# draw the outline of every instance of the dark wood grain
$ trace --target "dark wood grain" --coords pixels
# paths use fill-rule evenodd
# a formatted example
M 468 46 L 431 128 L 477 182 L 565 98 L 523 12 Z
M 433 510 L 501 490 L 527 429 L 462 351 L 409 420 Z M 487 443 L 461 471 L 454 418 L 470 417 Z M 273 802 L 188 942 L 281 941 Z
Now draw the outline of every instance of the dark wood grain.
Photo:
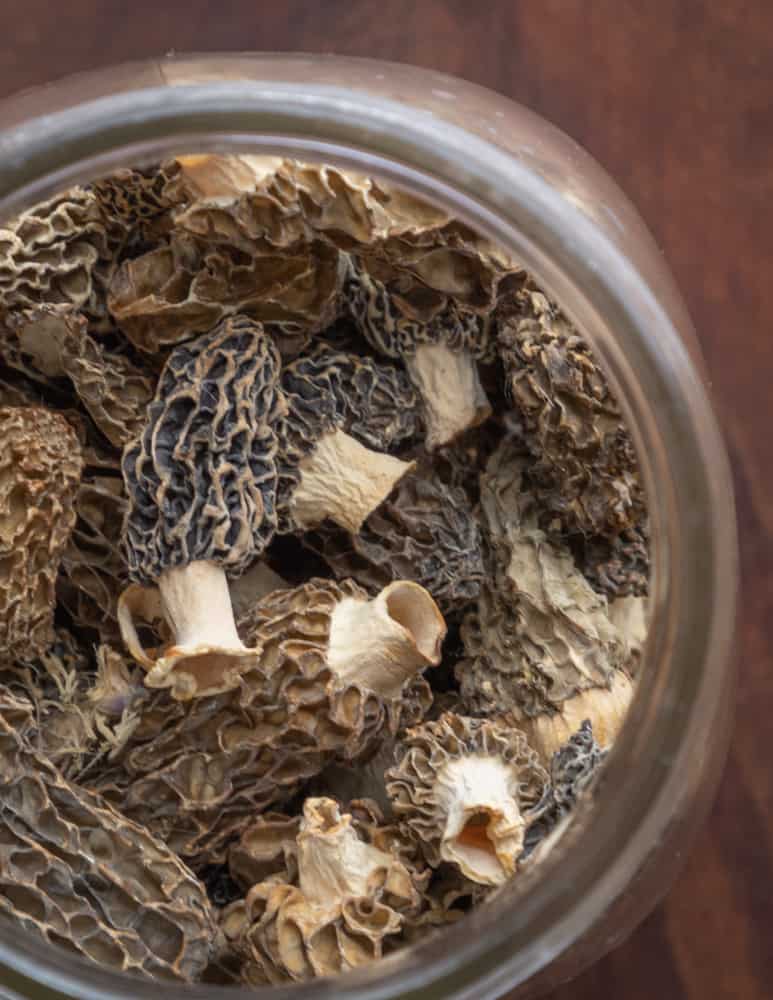
M 454 73 L 496 89 L 534 108 L 582 142 L 623 185 L 648 221 L 676 273 L 699 331 L 736 474 L 745 586 L 738 636 L 741 665 L 737 728 L 726 776 L 710 819 L 669 897 L 626 943 L 570 985 L 553 994 L 554 1000 L 720 1000 L 769 1000 L 773 994 L 773 760 L 770 735 L 773 716 L 773 514 L 773 328 L 773 4 L 768 0 L 505 0 L 283 0 L 220 0 L 64 0 L 0 0 L 0 96 L 72 71 L 179 50 L 234 49 L 332 51 L 411 62 Z

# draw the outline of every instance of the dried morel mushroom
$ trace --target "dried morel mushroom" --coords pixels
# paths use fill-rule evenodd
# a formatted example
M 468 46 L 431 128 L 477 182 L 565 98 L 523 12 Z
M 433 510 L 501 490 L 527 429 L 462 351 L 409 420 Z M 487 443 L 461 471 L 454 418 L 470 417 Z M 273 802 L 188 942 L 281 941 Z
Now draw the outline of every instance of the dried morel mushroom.
M 36 309 L 18 311 L 6 320 L 7 328 L 0 343 L 0 354 L 8 364 L 34 376 L 38 373 L 45 378 L 66 378 L 70 380 L 81 402 L 99 429 L 113 446 L 120 448 L 140 433 L 145 423 L 147 406 L 153 397 L 154 379 L 135 365 L 128 357 L 111 350 L 88 334 L 86 317 L 67 308 L 44 306 Z
M 0 410 L 0 580 L 0 654 L 7 657 L 29 657 L 44 651 L 52 643 L 56 577 L 61 557 L 75 522 L 74 502 L 82 463 L 78 439 L 66 420 L 57 414 L 37 407 L 12 408 L 3 406 Z
M 337 755 L 351 759 L 372 749 L 378 740 L 422 716 L 432 698 L 427 683 L 420 675 L 425 668 L 438 663 L 445 625 L 429 594 L 411 582 L 393 583 L 373 601 L 355 585 L 313 580 L 298 588 L 270 593 L 238 621 L 243 643 L 260 651 L 232 691 L 179 703 L 160 690 L 137 708 L 141 719 L 126 746 L 114 758 L 115 767 L 99 779 L 98 787 L 134 819 L 148 824 L 194 866 L 223 862 L 229 842 L 262 811 L 293 792 Z
M 446 861 L 457 866 L 465 877 L 485 885 L 499 885 L 514 874 L 524 845 L 525 831 L 542 812 L 550 779 L 524 737 L 509 718 L 501 721 L 474 719 L 447 713 L 435 722 L 427 722 L 408 730 L 398 748 L 399 763 L 387 773 L 387 788 L 396 816 L 415 839 L 432 867 Z
M 565 533 L 614 537 L 625 531 L 636 531 L 645 516 L 645 503 L 634 450 L 614 397 L 589 348 L 568 320 L 542 293 L 527 287 L 503 302 L 499 309 L 497 343 L 505 367 L 507 392 L 524 421 L 530 445 L 537 460 L 529 472 L 542 527 L 557 519 Z
M 221 925 L 235 950 L 244 956 L 243 978 L 251 985 L 307 980 L 317 976 L 328 976 L 359 967 L 380 957 L 389 938 L 400 934 L 404 914 L 417 911 L 423 905 L 415 874 L 397 854 L 378 846 L 353 823 L 351 815 L 342 815 L 334 800 L 307 798 L 297 838 L 298 886 L 272 880 L 254 885 L 245 898 L 227 909 Z
M 292 324 L 319 332 L 334 319 L 340 281 L 338 252 L 323 244 L 302 245 L 292 253 L 281 253 L 262 242 L 254 241 L 246 249 L 227 244 L 215 245 L 176 233 L 168 243 L 122 263 L 110 285 L 108 305 L 114 321 L 138 349 L 151 355 L 211 329 L 221 318 L 239 313 L 265 323 Z
M 129 250 L 136 252 L 135 248 L 145 243 L 158 240 L 172 225 L 168 215 L 177 200 L 173 191 L 173 183 L 179 168 L 173 160 L 164 164 L 143 169 L 125 168 L 95 182 L 90 187 L 105 216 L 123 225 L 128 235 Z
M 477 599 L 484 574 L 479 527 L 467 495 L 463 489 L 447 486 L 432 469 L 421 468 L 406 475 L 384 501 L 371 513 L 357 533 L 351 534 L 333 530 L 323 525 L 315 532 L 304 537 L 304 543 L 323 556 L 339 578 L 350 577 L 369 589 L 377 589 L 398 578 L 414 580 L 430 592 L 444 615 L 463 609 Z
M 417 320 L 408 309 L 401 311 L 399 301 L 389 295 L 384 285 L 360 265 L 354 257 L 349 257 L 343 295 L 352 316 L 371 345 L 387 357 L 402 359 L 424 402 L 427 427 L 426 445 L 430 450 L 444 445 L 467 429 L 485 421 L 492 412 L 479 378 L 475 360 L 489 354 L 488 321 L 472 312 L 466 312 L 451 304 L 428 323 Z
M 104 212 L 93 192 L 82 188 L 74 188 L 27 210 L 0 229 L 0 300 L 3 310 L 25 309 L 42 305 L 66 305 L 85 313 L 96 330 L 110 327 L 106 306 L 106 290 L 116 265 L 116 259 L 126 237 L 124 228 Z
M 146 682 L 150 687 L 171 687 L 175 697 L 187 698 L 233 687 L 237 674 L 250 666 L 254 657 L 237 636 L 225 572 L 238 574 L 260 553 L 274 533 L 277 441 L 274 427 L 284 407 L 277 386 L 280 360 L 274 347 L 259 325 L 244 317 L 229 318 L 210 333 L 175 350 L 164 367 L 143 435 L 124 450 L 123 469 L 129 504 L 124 532 L 130 576 L 142 583 L 158 583 L 164 615 L 173 631 L 173 645 L 155 660 L 145 655 L 131 628 L 131 597 L 125 602 L 122 629 L 130 651 L 149 671 Z
M 238 624 L 245 639 L 263 650 L 258 668 L 242 680 L 256 693 L 250 697 L 252 712 L 262 707 L 255 719 L 253 730 L 273 746 L 298 740 L 354 758 L 370 747 L 375 739 L 424 714 L 431 700 L 427 682 L 420 676 L 426 668 L 439 664 L 446 625 L 430 594 L 412 581 L 395 581 L 373 598 L 349 581 L 312 580 L 291 590 L 274 592 L 261 600 Z
M 481 520 L 491 548 L 492 579 L 482 587 L 477 609 L 466 617 L 461 631 L 467 657 L 455 668 L 464 701 L 474 713 L 512 711 L 521 721 L 547 715 L 541 726 L 565 712 L 572 716 L 569 729 L 547 753 L 547 759 L 589 714 L 600 735 L 614 737 L 632 688 L 623 671 L 630 655 L 630 645 L 611 619 L 606 599 L 596 594 L 578 570 L 567 547 L 551 543 L 537 524 L 538 518 L 524 484 L 524 461 L 514 440 L 506 439 L 491 458 L 481 481 Z M 589 712 L 589 703 L 597 700 L 612 712 L 606 725 L 597 712 Z M 576 718 L 577 696 L 586 714 Z
M 280 466 L 282 474 L 279 499 L 285 529 L 312 527 L 327 518 L 355 533 L 365 519 L 413 465 L 384 453 L 415 433 L 417 426 L 417 399 L 405 375 L 392 366 L 376 364 L 372 359 L 348 355 L 323 346 L 287 366 L 282 375 L 282 389 L 289 408 L 279 427 L 282 447 Z
M 554 754 L 550 764 L 550 788 L 547 808 L 526 833 L 524 847 L 524 857 L 529 856 L 571 811 L 583 790 L 589 786 L 597 770 L 608 753 L 594 741 L 592 724 L 586 719 L 572 737 Z
M 53 944 L 62 944 L 101 965 L 160 978 L 194 981 L 200 977 L 213 951 L 216 930 L 213 914 L 203 886 L 171 851 L 144 828 L 124 818 L 97 795 L 65 780 L 43 756 L 29 749 L 24 738 L 32 727 L 32 705 L 4 690 L 0 696 L 0 911 Z

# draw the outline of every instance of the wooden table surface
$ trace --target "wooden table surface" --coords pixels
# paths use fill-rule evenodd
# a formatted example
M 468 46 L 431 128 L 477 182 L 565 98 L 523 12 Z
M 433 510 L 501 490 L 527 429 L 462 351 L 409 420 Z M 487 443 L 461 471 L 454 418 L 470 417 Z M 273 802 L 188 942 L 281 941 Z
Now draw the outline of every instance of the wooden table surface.
M 737 639 L 741 668 L 736 731 L 726 774 L 713 812 L 671 894 L 627 942 L 571 984 L 552 994 L 553 1000 L 719 1000 L 769 1000 L 773 995 L 773 612 L 773 398 L 773 294 L 773 1 L 765 0 L 297 0 L 0 0 L 0 97 L 69 72 L 178 50 L 297 50 L 362 55 L 414 63 L 465 77 L 519 100 L 555 122 L 591 151 L 631 195 L 660 243 L 686 297 L 702 343 L 735 472 L 745 584 Z

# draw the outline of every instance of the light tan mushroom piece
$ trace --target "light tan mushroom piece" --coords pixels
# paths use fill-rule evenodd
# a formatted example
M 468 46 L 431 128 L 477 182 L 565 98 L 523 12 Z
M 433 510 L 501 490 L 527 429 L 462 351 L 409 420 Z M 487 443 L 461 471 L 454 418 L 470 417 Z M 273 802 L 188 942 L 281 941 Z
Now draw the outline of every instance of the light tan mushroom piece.
M 76 434 L 65 419 L 57 413 L 35 407 L 1 407 L 0 412 L 0 654 L 10 658 L 18 656 L 28 658 L 45 651 L 54 639 L 53 627 L 56 577 L 61 559 L 75 522 L 74 502 L 82 467 L 81 451 Z
M 388 940 L 401 932 L 404 914 L 417 911 L 423 903 L 414 872 L 394 853 L 381 849 L 362 836 L 350 815 L 342 814 L 333 799 L 307 798 L 297 838 L 298 886 L 271 880 L 254 885 L 243 902 L 235 903 L 225 911 L 222 926 L 233 947 L 246 958 L 242 976 L 249 984 L 278 983 L 335 975 L 379 959 Z
M 284 406 L 277 387 L 279 356 L 261 326 L 241 316 L 224 321 L 210 333 L 176 348 L 165 365 L 143 434 L 124 450 L 123 469 L 129 504 L 125 525 L 125 538 L 130 575 L 140 583 L 158 585 L 162 612 L 173 633 L 172 641 L 157 658 L 142 652 L 131 615 L 138 599 L 134 590 L 123 598 L 119 608 L 119 621 L 128 649 L 148 671 L 145 683 L 151 687 L 170 687 L 175 698 L 199 697 L 235 687 L 240 674 L 251 667 L 258 650 L 246 647 L 237 634 L 225 570 L 238 574 L 259 555 L 274 533 L 277 438 L 273 428 Z
M 496 720 L 473 719 L 446 712 L 437 722 L 427 722 L 409 729 L 398 747 L 399 763 L 387 772 L 387 789 L 397 819 L 413 837 L 433 868 L 444 862 L 454 864 L 466 878 L 484 885 L 500 885 L 516 872 L 527 826 L 541 814 L 550 778 L 512 719 Z
M 149 373 L 140 369 L 125 355 L 107 348 L 104 343 L 89 335 L 85 316 L 66 307 L 43 306 L 38 308 L 14 312 L 6 321 L 5 344 L 0 349 L 8 364 L 28 373 L 36 371 L 46 378 L 67 378 L 96 425 L 114 447 L 121 448 L 142 430 L 148 405 L 153 398 L 154 380 Z
M 488 355 L 491 351 L 487 319 L 471 312 L 467 314 L 451 303 L 428 324 L 402 313 L 381 282 L 362 267 L 353 257 L 349 257 L 347 276 L 344 282 L 344 297 L 350 312 L 361 331 L 372 346 L 386 356 L 402 359 L 424 403 L 427 428 L 426 445 L 430 451 L 451 442 L 466 430 L 484 422 L 492 411 L 477 370 L 477 359 Z
M 626 673 L 631 655 L 630 641 L 613 620 L 605 597 L 596 593 L 577 568 L 568 547 L 549 541 L 539 525 L 524 478 L 525 461 L 515 440 L 506 439 L 491 458 L 481 480 L 481 519 L 491 550 L 491 579 L 482 586 L 477 608 L 466 616 L 461 629 L 466 656 L 455 668 L 464 703 L 475 713 L 494 714 L 512 712 L 525 729 L 536 726 L 545 738 L 535 738 L 547 761 L 586 717 L 591 718 L 599 742 L 615 738 L 633 687 Z M 568 713 L 565 722 L 558 723 L 563 712 Z

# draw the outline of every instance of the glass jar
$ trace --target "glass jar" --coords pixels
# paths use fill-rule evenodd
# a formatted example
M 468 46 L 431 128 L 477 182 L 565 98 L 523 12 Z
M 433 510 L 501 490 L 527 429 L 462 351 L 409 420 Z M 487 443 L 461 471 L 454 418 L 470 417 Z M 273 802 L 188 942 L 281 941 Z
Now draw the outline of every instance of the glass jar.
M 735 517 L 727 460 L 704 383 L 694 332 L 667 267 L 632 205 L 586 152 L 543 119 L 498 95 L 454 78 L 405 66 L 338 57 L 227 55 L 168 59 L 82 75 L 20 95 L 0 105 L 0 218 L 66 188 L 128 164 L 152 162 L 182 151 L 267 152 L 334 163 L 381 176 L 450 209 L 514 253 L 562 305 L 595 347 L 633 432 L 649 499 L 653 548 L 650 633 L 630 716 L 595 789 L 560 844 L 534 875 L 519 877 L 493 901 L 447 931 L 388 959 L 339 979 L 265 991 L 273 1000 L 455 998 L 533 997 L 575 974 L 625 937 L 664 893 L 713 797 L 725 755 L 733 695 L 731 647 L 736 579 Z M 99 969 L 5 924 L 0 927 L 0 982 L 26 997 L 157 998 L 158 986 Z M 263 997 L 265 992 L 163 984 L 167 1000 L 197 997 Z

